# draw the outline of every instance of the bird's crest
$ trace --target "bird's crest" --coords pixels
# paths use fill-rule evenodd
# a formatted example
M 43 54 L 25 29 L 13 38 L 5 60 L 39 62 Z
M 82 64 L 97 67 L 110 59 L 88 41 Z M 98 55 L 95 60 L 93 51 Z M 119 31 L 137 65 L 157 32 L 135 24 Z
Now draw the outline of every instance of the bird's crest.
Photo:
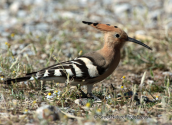
M 94 23 L 92 22 L 82 21 L 83 23 L 91 26 L 99 30 L 104 31 L 110 31 L 108 32 L 112 31 L 116 31 L 118 27 L 116 26 L 115 26 L 108 24 Z

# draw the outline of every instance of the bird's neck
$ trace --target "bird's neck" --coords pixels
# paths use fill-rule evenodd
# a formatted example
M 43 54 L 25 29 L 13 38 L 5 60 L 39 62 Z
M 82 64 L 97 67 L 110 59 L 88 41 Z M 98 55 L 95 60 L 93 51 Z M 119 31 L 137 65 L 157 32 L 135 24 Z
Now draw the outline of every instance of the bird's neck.
M 105 42 L 105 43 L 102 49 L 99 50 L 100 54 L 106 59 L 106 65 L 109 65 L 114 62 L 114 61 L 119 62 L 120 58 L 120 48 L 115 47 L 111 46 L 109 46 L 109 44 Z

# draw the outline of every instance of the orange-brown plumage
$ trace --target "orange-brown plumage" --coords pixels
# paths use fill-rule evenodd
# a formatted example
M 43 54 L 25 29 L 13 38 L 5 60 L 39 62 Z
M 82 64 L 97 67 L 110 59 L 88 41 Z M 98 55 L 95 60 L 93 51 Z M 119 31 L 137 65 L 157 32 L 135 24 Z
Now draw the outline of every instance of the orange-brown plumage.
M 84 24 L 87 24 L 102 31 L 115 31 L 119 29 L 115 29 L 119 27 L 115 26 L 111 26 L 110 24 L 103 24 L 90 22 L 83 21 Z

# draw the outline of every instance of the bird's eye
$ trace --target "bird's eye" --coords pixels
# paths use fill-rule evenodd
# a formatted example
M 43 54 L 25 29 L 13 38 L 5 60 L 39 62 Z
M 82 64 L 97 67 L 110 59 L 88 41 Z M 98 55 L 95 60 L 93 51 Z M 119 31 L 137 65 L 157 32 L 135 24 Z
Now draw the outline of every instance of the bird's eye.
M 121 36 L 118 34 L 114 35 L 118 38 Z

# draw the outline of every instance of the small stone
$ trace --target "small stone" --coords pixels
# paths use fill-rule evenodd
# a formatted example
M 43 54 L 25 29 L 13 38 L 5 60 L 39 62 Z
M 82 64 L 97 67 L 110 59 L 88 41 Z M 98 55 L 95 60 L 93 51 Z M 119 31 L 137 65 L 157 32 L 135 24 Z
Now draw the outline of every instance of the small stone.
M 48 58 L 47 57 L 47 54 L 43 53 L 45 54 L 41 54 L 41 58 L 44 59 Z
M 172 72 L 164 72 L 161 74 L 166 75 L 170 75 L 171 77 L 172 73 Z
M 45 119 L 48 120 L 55 121 L 56 120 L 60 120 L 60 109 L 58 107 L 49 105 L 45 105 L 41 107 L 36 110 L 36 117 L 41 120 Z
M 88 100 L 88 98 L 83 98 L 81 99 L 76 99 L 74 102 L 79 105 L 81 106 L 85 106 L 87 104 Z
M 164 6 L 165 11 L 168 13 L 172 13 L 172 0 L 168 0 L 167 2 L 166 0 L 166 4 Z
M 152 80 L 147 80 L 147 84 L 153 84 L 155 82 Z
M 131 8 L 132 8 L 130 4 L 126 3 L 123 4 L 116 4 L 118 5 L 114 6 L 114 10 L 116 14 L 123 14 L 121 13 L 125 14 L 126 11 L 127 13 L 131 12 Z
M 10 9 L 9 7 L 11 13 L 14 14 L 16 14 L 18 11 L 20 7 L 20 3 L 17 1 L 18 2 L 14 2 L 10 5 Z
M 45 23 L 40 23 L 36 25 L 36 29 L 42 31 L 42 30 L 45 31 L 49 29 L 49 25 Z
M 17 15 L 19 16 L 17 17 L 23 18 L 27 16 L 27 12 L 23 10 L 19 10 L 21 11 L 18 11 Z
M 93 122 L 85 122 L 84 125 L 95 125 L 95 123 Z
M 145 35 L 147 33 L 145 31 L 141 30 L 137 30 L 135 33 L 135 35 Z

